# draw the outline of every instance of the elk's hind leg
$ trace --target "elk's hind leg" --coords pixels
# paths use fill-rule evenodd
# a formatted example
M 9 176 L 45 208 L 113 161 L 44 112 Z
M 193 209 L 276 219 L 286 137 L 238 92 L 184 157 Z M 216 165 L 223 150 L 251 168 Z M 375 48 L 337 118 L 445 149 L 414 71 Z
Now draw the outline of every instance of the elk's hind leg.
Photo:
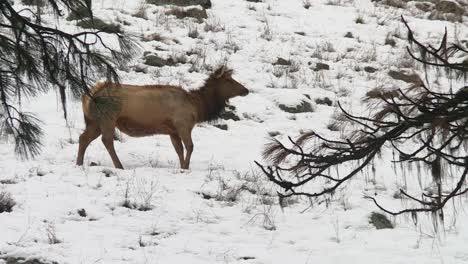
M 102 137 L 102 141 L 112 159 L 113 163 L 116 168 L 123 169 L 123 167 L 116 153 L 114 146 L 114 140 L 115 124 L 108 124 L 105 126 L 101 126 Z
M 170 135 L 171 141 L 179 158 L 180 166 L 183 167 L 184 161 L 184 151 L 181 139 L 179 135 L 175 134 L 172 134 Z
M 79 140 L 79 147 L 76 164 L 80 166 L 83 165 L 84 156 L 87 148 L 92 141 L 93 141 L 101 134 L 100 129 L 96 122 L 88 121 L 87 120 L 85 131 L 80 135 Z

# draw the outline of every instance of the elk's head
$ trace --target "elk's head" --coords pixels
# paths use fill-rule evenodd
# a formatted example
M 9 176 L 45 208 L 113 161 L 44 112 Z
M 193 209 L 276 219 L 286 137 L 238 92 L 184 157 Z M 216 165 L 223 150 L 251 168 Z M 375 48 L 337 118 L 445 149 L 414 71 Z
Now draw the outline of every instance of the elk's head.
M 225 100 L 229 100 L 231 98 L 238 96 L 246 96 L 249 92 L 249 90 L 241 84 L 232 78 L 233 70 L 228 68 L 224 66 L 219 67 L 213 74 L 212 72 L 211 78 L 215 84 L 217 91 L 218 95 Z

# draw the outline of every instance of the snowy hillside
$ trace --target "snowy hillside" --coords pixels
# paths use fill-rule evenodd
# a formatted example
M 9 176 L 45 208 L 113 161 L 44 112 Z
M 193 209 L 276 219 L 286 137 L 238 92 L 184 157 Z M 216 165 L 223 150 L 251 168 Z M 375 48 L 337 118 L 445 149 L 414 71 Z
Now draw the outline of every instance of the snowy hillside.
M 420 39 L 437 44 L 446 26 L 450 41 L 468 39 L 467 16 L 461 16 L 465 23 L 429 18 L 446 18 L 428 1 L 427 10 L 421 9 L 421 1 L 317 0 L 269 0 L 257 1 L 235 0 L 212 0 L 212 8 L 206 9 L 207 18 L 179 18 L 174 14 L 191 8 L 180 9 L 125 0 L 95 0 L 92 5 L 95 15 L 105 21 L 120 24 L 123 31 L 134 36 L 141 48 L 134 61 L 120 71 L 122 82 L 130 84 L 171 84 L 193 89 L 199 87 L 216 66 L 225 63 L 235 71 L 233 77 L 250 90 L 249 96 L 231 99 L 231 113 L 239 120 L 221 119 L 213 124 L 200 124 L 193 130 L 194 150 L 189 171 L 179 169 L 179 162 L 168 135 L 133 139 L 121 133 L 114 146 L 126 170 L 116 170 L 101 140 L 94 141 L 87 150 L 84 167 L 75 166 L 78 138 L 84 127 L 81 103 L 75 100 L 68 105 L 70 119 L 67 125 L 63 119 L 58 97 L 53 91 L 24 103 L 22 107 L 36 113 L 44 123 L 44 144 L 42 153 L 36 160 L 22 161 L 15 157 L 13 142 L 1 143 L 0 148 L 0 193 L 9 192 L 16 203 L 11 213 L 0 213 L 0 263 L 18 263 L 25 259 L 35 263 L 264 263 L 389 263 L 438 263 L 451 264 L 468 263 L 468 220 L 466 196 L 455 199 L 457 210 L 447 210 L 446 232 L 435 232 L 429 216 L 423 217 L 415 226 L 410 216 L 388 217 L 396 228 L 377 230 L 369 221 L 370 214 L 378 210 L 372 202 L 363 198 L 364 194 L 377 194 L 382 203 L 393 208 L 402 208 L 409 202 L 393 197 L 401 181 L 387 163 L 382 163 L 371 180 L 364 175 L 343 188 L 327 201 L 310 203 L 306 198 L 293 198 L 281 207 L 276 194 L 277 190 L 256 167 L 254 160 L 261 161 L 262 148 L 271 136 L 283 140 L 312 129 L 329 137 L 340 137 L 346 127 L 339 128 L 338 100 L 348 111 L 367 114 L 368 109 L 360 101 L 367 91 L 376 87 L 389 88 L 409 86 L 406 82 L 392 78 L 388 73 L 392 71 L 411 74 L 413 69 L 422 70 L 407 54 L 406 30 L 400 19 L 403 14 Z M 76 32 L 76 21 L 59 20 L 62 29 Z M 55 23 L 55 18 L 45 15 L 43 19 Z M 403 3 L 403 9 L 387 3 Z

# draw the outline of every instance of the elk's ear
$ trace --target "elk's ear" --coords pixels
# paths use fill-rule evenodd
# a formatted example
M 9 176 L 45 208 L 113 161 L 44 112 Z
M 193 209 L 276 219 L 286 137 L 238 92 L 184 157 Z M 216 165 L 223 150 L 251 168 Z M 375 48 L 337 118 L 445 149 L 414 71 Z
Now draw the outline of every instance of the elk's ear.
M 226 69 L 224 73 L 224 77 L 228 78 L 232 77 L 233 71 L 232 69 Z
M 218 68 L 214 73 L 215 78 L 219 79 L 219 78 L 223 77 L 223 76 L 225 72 L 226 68 L 225 66 L 222 66 Z

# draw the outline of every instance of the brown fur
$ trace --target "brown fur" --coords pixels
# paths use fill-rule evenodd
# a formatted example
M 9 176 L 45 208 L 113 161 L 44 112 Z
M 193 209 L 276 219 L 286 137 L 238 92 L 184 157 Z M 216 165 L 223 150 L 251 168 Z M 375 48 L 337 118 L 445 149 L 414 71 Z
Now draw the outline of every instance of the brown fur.
M 91 89 L 90 94 L 82 97 L 84 115 L 86 128 L 80 137 L 77 161 L 77 165 L 82 165 L 86 149 L 90 143 L 102 134 L 102 141 L 109 153 L 115 166 L 119 168 L 123 168 L 113 146 L 113 136 L 116 127 L 125 134 L 135 137 L 140 137 L 158 134 L 168 134 L 179 157 L 180 164 L 183 169 L 188 169 L 193 148 L 193 143 L 191 137 L 191 132 L 196 123 L 211 121 L 219 117 L 229 99 L 238 96 L 248 95 L 248 90 L 232 78 L 232 70 L 223 66 L 212 73 L 201 88 L 191 91 L 186 91 L 179 86 L 157 85 L 148 85 L 142 86 L 105 83 L 99 83 Z M 187 153 L 185 158 L 183 144 Z

